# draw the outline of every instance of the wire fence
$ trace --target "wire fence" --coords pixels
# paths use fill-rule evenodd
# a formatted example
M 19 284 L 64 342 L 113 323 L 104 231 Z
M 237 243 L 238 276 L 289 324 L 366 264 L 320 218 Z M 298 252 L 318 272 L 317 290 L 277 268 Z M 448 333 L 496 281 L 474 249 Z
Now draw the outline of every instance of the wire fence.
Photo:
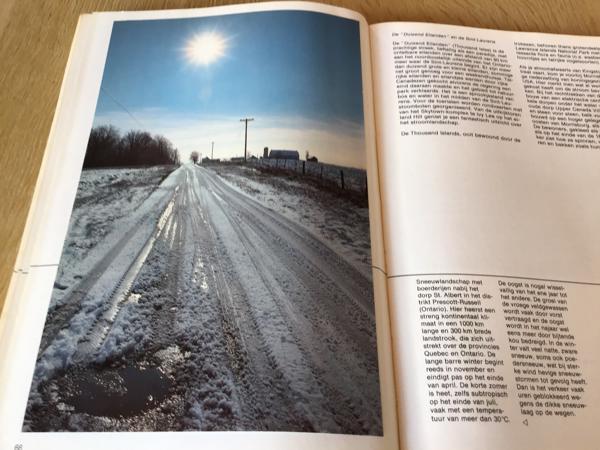
M 335 186 L 343 190 L 367 195 L 367 175 L 364 169 L 351 168 L 311 161 L 284 159 L 258 158 L 260 159 L 248 160 L 249 164 L 255 166 L 265 169 L 282 172 L 291 172 L 312 178 L 325 185 Z

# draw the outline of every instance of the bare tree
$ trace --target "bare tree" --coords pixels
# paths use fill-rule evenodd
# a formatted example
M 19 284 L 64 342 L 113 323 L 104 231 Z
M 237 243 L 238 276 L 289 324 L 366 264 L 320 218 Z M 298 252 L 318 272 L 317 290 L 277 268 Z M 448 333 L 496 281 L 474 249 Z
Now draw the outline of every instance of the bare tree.
M 115 155 L 119 150 L 120 141 L 121 139 L 120 134 L 117 128 L 111 125 L 104 125 L 92 129 L 89 137 L 87 149 L 84 161 L 84 167 L 98 167 L 110 165 Z
M 197 164 L 199 159 L 199 153 L 196 151 L 192 151 L 190 155 L 190 160 L 195 164 Z
M 133 166 L 142 166 L 180 163 L 178 152 L 169 140 L 160 135 L 153 136 L 146 131 L 132 130 L 121 137 L 118 130 L 113 125 L 95 127 L 91 131 L 83 167 Z
M 123 136 L 122 141 L 121 150 L 123 154 L 123 159 L 126 165 L 130 165 L 134 166 L 141 165 L 149 165 L 153 163 L 153 147 L 155 147 L 153 138 L 148 132 L 136 130 L 131 130 Z

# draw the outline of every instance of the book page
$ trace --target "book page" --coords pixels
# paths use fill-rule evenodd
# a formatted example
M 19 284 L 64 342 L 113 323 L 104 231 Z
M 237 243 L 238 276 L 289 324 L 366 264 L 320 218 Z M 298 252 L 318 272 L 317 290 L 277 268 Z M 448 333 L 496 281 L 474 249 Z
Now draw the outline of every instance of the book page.
M 21 449 L 190 448 L 263 448 L 395 449 L 398 443 L 374 127 L 368 27 L 361 15 L 339 8 L 292 2 L 193 10 L 91 14 L 81 17 L 18 261 L 0 327 L 0 447 Z
M 597 230 L 600 223 L 600 107 L 600 39 L 502 32 L 448 26 L 406 23 L 373 25 L 372 36 L 377 135 L 388 277 L 402 449 L 424 449 L 591 449 L 597 447 L 600 435 L 597 425 L 600 400 L 598 348 L 600 333 L 595 321 L 600 311 L 600 241 Z

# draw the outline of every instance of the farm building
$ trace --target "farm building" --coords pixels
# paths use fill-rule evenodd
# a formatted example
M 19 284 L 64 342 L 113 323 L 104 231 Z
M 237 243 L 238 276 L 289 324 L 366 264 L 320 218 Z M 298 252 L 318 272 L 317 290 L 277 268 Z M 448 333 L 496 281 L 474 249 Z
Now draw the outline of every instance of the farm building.
M 299 152 L 295 150 L 275 150 L 275 149 L 270 151 L 269 155 L 269 159 L 282 159 L 295 160 L 299 160 Z

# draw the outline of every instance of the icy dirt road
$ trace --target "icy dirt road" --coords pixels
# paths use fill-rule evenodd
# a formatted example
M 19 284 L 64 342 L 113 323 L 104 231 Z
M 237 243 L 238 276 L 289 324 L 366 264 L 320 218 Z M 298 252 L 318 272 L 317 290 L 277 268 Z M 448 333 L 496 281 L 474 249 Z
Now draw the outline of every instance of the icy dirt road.
M 27 430 L 276 430 L 363 434 L 382 434 L 371 280 L 310 232 L 241 192 L 208 169 L 187 165 L 169 176 L 170 187 L 157 197 L 152 226 L 139 222 L 121 233 L 121 238 L 68 296 L 46 327 L 26 420 Z M 148 389 L 132 387 L 154 374 Z M 103 406 L 90 407 L 89 390 Z M 92 319 L 83 325 L 85 308 Z M 56 355 L 61 355 L 62 366 L 56 369 Z M 95 291 L 102 302 L 90 298 Z

